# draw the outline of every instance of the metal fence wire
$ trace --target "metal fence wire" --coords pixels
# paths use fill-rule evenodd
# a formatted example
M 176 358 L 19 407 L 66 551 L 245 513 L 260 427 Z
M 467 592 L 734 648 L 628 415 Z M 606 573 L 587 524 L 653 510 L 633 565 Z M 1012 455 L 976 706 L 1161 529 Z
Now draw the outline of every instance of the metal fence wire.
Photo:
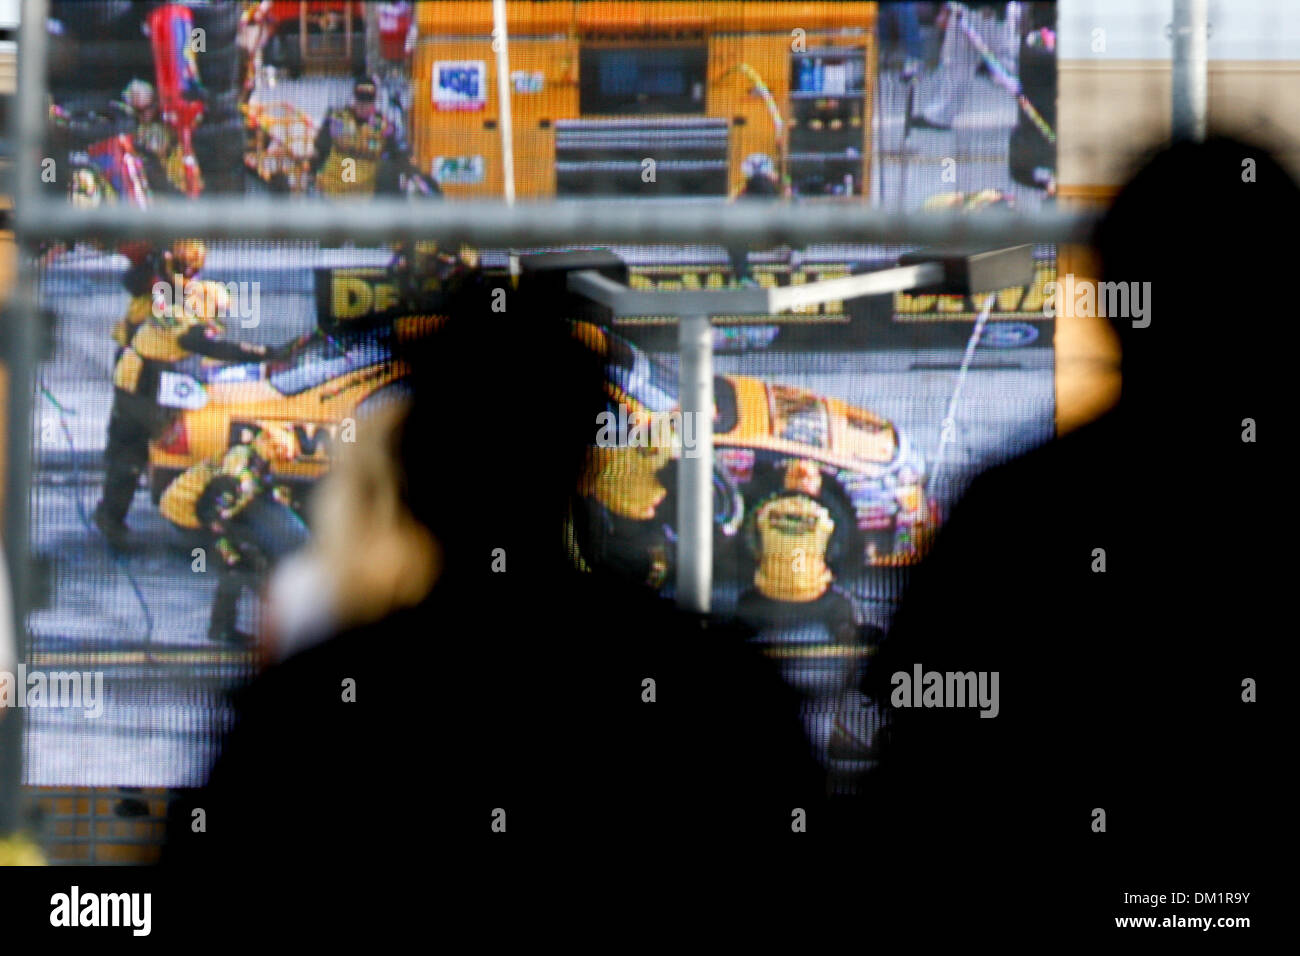
M 377 245 L 401 240 L 430 239 L 496 249 L 655 243 L 808 247 L 815 244 L 866 243 L 986 248 L 1024 243 L 1083 243 L 1091 236 L 1099 212 L 1065 204 L 1047 206 L 1032 213 L 991 211 L 977 216 L 861 205 L 646 202 L 594 201 L 512 201 L 512 186 L 505 200 L 414 204 L 395 199 L 356 204 L 253 196 L 160 201 L 147 210 L 120 204 L 78 209 L 41 187 L 50 69 L 49 0 L 23 0 L 19 45 L 19 92 L 11 117 L 13 221 L 24 264 L 9 311 L 6 364 L 9 371 L 8 448 L 30 448 L 39 353 L 37 244 L 51 240 L 168 241 L 180 238 Z M 143 864 L 157 861 L 171 790 L 163 789 L 21 787 L 17 761 L 0 761 L 0 835 L 19 828 L 26 819 L 51 862 L 66 864 Z M 1163 110 L 1173 137 L 1200 137 L 1206 129 L 1209 0 L 1169 0 L 1144 4 L 1152 30 L 1169 23 L 1169 70 Z M 5 503 L 5 546 L 14 583 L 16 633 L 24 633 L 34 576 L 29 551 L 31 460 L 24 454 L 8 454 Z M 579 150 L 594 133 L 577 122 L 552 131 L 563 148 Z M 22 712 L 0 723 L 0 750 L 22 741 Z M 316 37 L 304 37 L 304 58 L 329 53 Z M 702 480 L 696 489 L 707 519 L 713 489 Z M 1061 3 L 1062 12 L 1086 20 L 1083 5 Z M 682 365 L 702 366 L 683 339 Z M 357 42 L 350 28 L 343 38 L 346 59 Z M 1073 148 L 1062 135 L 1062 163 Z M 713 468 L 711 458 L 699 466 L 705 475 Z M 20 813 L 20 791 L 30 808 Z M 1220 6 L 1221 16 L 1232 17 L 1232 8 Z M 967 38 L 976 51 L 983 40 Z M 1090 27 L 1073 30 L 1093 37 Z M 702 537 L 683 533 L 684 542 Z

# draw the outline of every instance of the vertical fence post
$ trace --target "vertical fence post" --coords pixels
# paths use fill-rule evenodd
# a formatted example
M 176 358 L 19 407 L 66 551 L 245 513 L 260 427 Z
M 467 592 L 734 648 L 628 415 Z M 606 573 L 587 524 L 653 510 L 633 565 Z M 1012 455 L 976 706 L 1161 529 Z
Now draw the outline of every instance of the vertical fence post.
M 27 658 L 26 615 L 30 600 L 29 515 L 34 369 L 37 358 L 36 278 L 30 268 L 24 268 L 24 236 L 20 228 L 15 236 L 17 277 L 10 305 L 4 360 L 7 372 L 6 461 L 3 538 L 12 587 L 12 614 L 19 661 Z M 23 0 L 18 45 L 18 79 L 11 122 L 11 141 L 15 147 L 12 191 L 15 212 L 37 198 L 41 137 L 45 122 L 48 0 Z M 23 709 L 12 709 L 0 723 L 0 835 L 16 830 L 21 822 L 20 801 Z
M 708 315 L 691 315 L 679 317 L 679 388 L 683 435 L 694 435 L 695 445 L 688 451 L 684 446 L 679 461 L 678 480 L 677 603 L 684 609 L 701 613 L 709 612 L 712 582 L 713 472 L 713 417 L 712 326 Z
M 1208 0 L 1173 0 L 1172 50 L 1172 136 L 1175 141 L 1202 141 L 1206 134 L 1208 71 Z

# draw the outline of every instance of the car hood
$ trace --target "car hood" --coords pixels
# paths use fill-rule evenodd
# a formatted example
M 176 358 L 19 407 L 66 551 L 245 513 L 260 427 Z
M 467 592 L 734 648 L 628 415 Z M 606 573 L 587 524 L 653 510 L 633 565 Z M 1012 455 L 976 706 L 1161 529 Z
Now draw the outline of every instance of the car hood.
M 845 402 L 793 386 L 770 383 L 746 376 L 728 375 L 720 377 L 730 386 L 731 395 L 718 394 L 720 424 L 733 426 L 715 434 L 715 441 L 722 444 L 784 451 L 847 467 L 888 465 L 899 454 L 899 437 L 892 423 L 870 412 Z M 726 405 L 734 402 L 734 415 Z

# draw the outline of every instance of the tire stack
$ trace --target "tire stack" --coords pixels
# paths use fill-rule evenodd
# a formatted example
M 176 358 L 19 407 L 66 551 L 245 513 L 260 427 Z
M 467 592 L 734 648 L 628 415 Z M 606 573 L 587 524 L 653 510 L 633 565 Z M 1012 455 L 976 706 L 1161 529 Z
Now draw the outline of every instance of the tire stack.
M 157 4 L 150 2 L 126 3 L 116 0 L 52 0 L 50 14 L 62 26 L 62 32 L 51 37 L 50 89 L 55 102 L 73 115 L 73 122 L 52 132 L 51 153 L 63 165 L 69 151 L 78 150 L 114 134 L 134 130 L 134 121 L 113 105 L 133 78 L 157 84 L 150 41 L 142 27 L 149 13 Z M 204 30 L 205 51 L 195 53 L 200 76 L 209 96 L 203 121 L 194 131 L 194 148 L 208 194 L 244 192 L 244 131 L 239 106 L 239 51 L 235 42 L 241 5 L 233 0 L 210 3 L 189 2 L 195 27 Z
M 205 195 L 243 194 L 246 178 L 244 162 L 245 140 L 244 123 L 240 111 L 240 57 L 236 41 L 241 5 L 236 2 L 191 5 L 195 27 L 205 30 L 207 52 L 196 54 L 200 75 L 209 97 L 203 122 L 194 131 L 194 150 L 205 182 Z
M 58 165 L 58 188 L 67 189 L 63 168 L 71 151 L 83 150 L 92 143 L 134 129 L 132 119 L 115 106 L 129 80 L 138 77 L 154 83 L 154 71 L 149 43 L 142 30 L 143 10 L 120 2 L 79 2 L 75 0 L 54 0 L 49 14 L 63 29 L 51 37 L 49 82 L 52 99 L 70 115 L 71 121 L 52 130 L 50 150 Z

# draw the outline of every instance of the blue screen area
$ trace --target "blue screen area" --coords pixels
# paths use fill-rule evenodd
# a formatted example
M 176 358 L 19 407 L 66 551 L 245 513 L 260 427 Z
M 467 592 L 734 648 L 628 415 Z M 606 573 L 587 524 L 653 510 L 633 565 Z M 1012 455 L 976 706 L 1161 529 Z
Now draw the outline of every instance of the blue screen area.
M 608 51 L 602 55 L 600 66 L 600 86 L 603 94 L 614 96 L 642 93 L 650 95 L 681 95 L 687 91 L 687 81 L 680 53 L 673 51 L 654 51 L 632 50 L 628 51 Z

